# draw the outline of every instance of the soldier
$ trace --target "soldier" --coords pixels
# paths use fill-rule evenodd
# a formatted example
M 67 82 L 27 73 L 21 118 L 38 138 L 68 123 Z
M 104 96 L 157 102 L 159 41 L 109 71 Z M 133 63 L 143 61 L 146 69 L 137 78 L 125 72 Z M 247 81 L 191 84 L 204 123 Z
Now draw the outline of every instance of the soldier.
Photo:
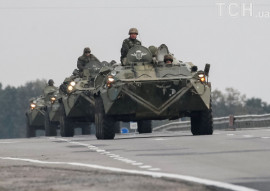
M 127 53 L 128 53 L 129 49 L 136 45 L 141 45 L 141 42 L 140 41 L 136 39 L 138 34 L 138 30 L 135 28 L 131 28 L 129 31 L 129 33 L 130 37 L 124 40 L 122 45 L 121 52 L 121 57 L 120 59 L 122 64 L 125 65 Z
M 48 84 L 44 89 L 43 93 L 44 93 L 45 100 L 46 100 L 50 99 L 48 98 L 48 94 L 51 94 L 57 90 L 58 89 L 54 86 L 54 82 L 51 78 L 48 82 Z
M 148 48 L 150 51 L 152 55 L 152 60 L 153 64 L 157 64 L 157 51 L 158 51 L 157 47 L 153 46 L 149 46 Z
M 48 82 L 48 86 L 54 86 L 54 82 L 51 78 Z
M 164 61 L 166 65 L 168 64 L 172 65 L 173 60 L 173 56 L 169 54 L 168 54 L 164 56 Z
M 84 48 L 84 50 L 83 55 L 78 58 L 77 64 L 77 68 L 81 71 L 84 69 L 85 65 L 91 61 L 96 61 L 100 62 L 92 53 L 91 55 L 91 51 L 89 47 L 88 47 Z

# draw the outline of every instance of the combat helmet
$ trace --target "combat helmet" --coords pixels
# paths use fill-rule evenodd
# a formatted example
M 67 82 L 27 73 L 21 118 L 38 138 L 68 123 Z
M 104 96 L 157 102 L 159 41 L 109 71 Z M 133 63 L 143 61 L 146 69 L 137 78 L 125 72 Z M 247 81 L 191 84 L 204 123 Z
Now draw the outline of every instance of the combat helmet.
M 173 56 L 169 54 L 168 54 L 164 56 L 164 62 L 169 61 L 173 62 Z
M 85 47 L 87 48 L 84 48 L 84 53 L 83 51 L 84 55 L 86 52 L 90 52 L 91 54 L 91 49 L 89 47 Z
M 152 55 L 152 57 L 156 57 L 158 49 L 156 48 L 158 47 L 156 47 L 152 45 L 153 46 L 149 46 L 148 48 L 150 51 Z
M 138 32 L 137 28 L 130 28 L 129 32 L 129 36 L 131 34 L 137 34 L 138 36 Z
M 48 84 L 49 86 L 53 86 L 54 82 L 52 79 L 49 79 Z

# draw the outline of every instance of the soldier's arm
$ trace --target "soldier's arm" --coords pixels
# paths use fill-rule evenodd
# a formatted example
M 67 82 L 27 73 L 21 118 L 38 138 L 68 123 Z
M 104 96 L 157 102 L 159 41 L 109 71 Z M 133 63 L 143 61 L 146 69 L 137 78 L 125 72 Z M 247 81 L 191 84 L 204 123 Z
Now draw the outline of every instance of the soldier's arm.
M 85 65 L 85 64 L 81 58 L 79 56 L 77 63 L 77 67 L 79 70 L 83 70 L 83 69 Z

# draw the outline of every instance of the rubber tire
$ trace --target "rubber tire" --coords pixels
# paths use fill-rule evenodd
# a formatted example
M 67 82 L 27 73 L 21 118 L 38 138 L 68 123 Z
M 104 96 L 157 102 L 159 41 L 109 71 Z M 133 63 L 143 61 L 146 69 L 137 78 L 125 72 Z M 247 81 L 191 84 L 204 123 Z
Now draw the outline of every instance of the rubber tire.
M 191 118 L 191 131 L 193 135 L 212 135 L 213 133 L 213 122 L 212 111 L 211 102 L 210 105 L 210 109 L 202 111 L 194 112 L 192 113 Z
M 151 120 L 147 120 L 143 121 L 139 121 L 137 122 L 138 126 L 138 131 L 140 134 L 147 133 L 152 133 L 152 125 Z
M 61 107 L 60 123 L 60 135 L 63 137 L 73 137 L 74 135 L 74 129 L 73 125 L 72 125 L 70 120 L 66 116 L 63 104 Z
M 48 111 L 45 111 L 44 118 L 45 119 L 44 122 L 45 132 L 45 136 L 57 136 L 57 132 L 56 127 L 51 124 L 49 117 L 49 115 Z
M 28 138 L 32 137 L 36 137 L 36 132 L 34 127 L 30 125 L 29 120 L 29 118 L 27 114 L 26 117 L 26 137 Z
M 95 100 L 95 118 L 96 134 L 96 138 L 99 139 L 114 139 L 115 135 L 115 131 L 116 121 L 111 117 L 106 115 L 105 113 L 103 101 L 101 97 L 96 97 Z
M 119 133 L 121 133 L 121 129 L 120 122 L 116 122 L 115 127 L 115 133 L 121 134 Z

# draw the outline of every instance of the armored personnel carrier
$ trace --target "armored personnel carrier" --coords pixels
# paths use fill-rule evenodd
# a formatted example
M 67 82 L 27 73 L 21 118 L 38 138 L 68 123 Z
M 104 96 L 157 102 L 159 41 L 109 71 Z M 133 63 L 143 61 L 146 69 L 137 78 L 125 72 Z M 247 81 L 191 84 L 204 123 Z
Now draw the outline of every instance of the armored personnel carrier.
M 94 78 L 99 71 L 102 67 L 101 63 L 96 61 L 92 61 L 81 71 L 75 70 L 72 76 L 65 79 L 64 83 L 60 86 L 61 98 L 61 104 L 60 127 L 60 132 L 61 136 L 65 137 L 69 137 L 74 136 L 74 129 L 77 125 L 77 127 L 82 127 L 82 134 L 90 134 L 90 126 L 94 121 L 94 106 L 95 104 L 93 95 L 94 87 Z
M 130 49 L 128 53 L 126 62 L 113 68 L 105 67 L 101 69 L 99 74 L 95 80 L 95 113 L 96 135 L 97 139 L 112 139 L 115 137 L 114 124 L 118 121 L 122 121 L 126 122 L 133 121 L 138 121 L 138 133 L 152 133 L 151 120 L 176 119 L 183 117 L 191 117 L 191 132 L 195 135 L 209 135 L 213 133 L 211 101 L 211 87 L 208 81 L 208 77 L 210 65 L 206 64 L 204 71 L 198 71 L 196 66 L 191 63 L 186 63 L 179 61 L 170 54 L 167 46 L 163 44 L 154 52 L 143 46 L 136 46 Z M 172 57 L 171 63 L 165 63 L 164 58 L 166 55 Z
M 45 97 L 41 96 L 37 98 L 31 98 L 29 101 L 29 107 L 26 113 L 26 137 L 35 137 L 36 135 L 36 130 L 41 129 L 39 130 L 44 130 L 44 122 L 45 110 L 44 112 L 45 106 L 44 98 Z
M 59 89 L 53 86 L 46 86 L 44 90 L 44 100 L 45 104 L 44 113 L 44 121 L 45 135 L 48 136 L 56 136 L 57 134 L 57 128 L 59 127 L 60 121 L 61 108 L 60 105 L 59 100 L 61 100 L 61 98 L 59 94 Z

